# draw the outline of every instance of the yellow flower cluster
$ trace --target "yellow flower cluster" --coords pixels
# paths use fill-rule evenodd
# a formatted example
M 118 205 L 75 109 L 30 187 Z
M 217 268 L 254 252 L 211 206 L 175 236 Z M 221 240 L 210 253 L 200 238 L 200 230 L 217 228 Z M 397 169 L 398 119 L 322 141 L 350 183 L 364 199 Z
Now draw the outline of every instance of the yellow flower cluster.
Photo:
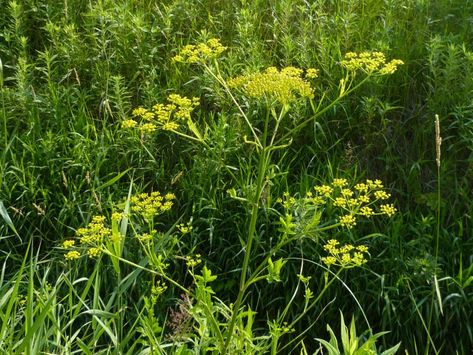
M 70 261 L 75 260 L 79 258 L 80 258 L 80 253 L 77 251 L 68 251 L 64 256 L 66 260 Z
M 187 266 L 191 268 L 193 268 L 200 264 L 202 262 L 201 255 L 197 253 L 195 257 L 189 256 L 187 256 L 185 257 Z
M 397 67 L 404 64 L 405 63 L 401 60 L 397 59 L 394 59 L 387 63 L 379 70 L 379 72 L 382 76 L 383 75 L 393 74 L 397 69 Z
M 182 223 L 177 225 L 178 230 L 184 235 L 192 232 L 193 230 L 193 225 L 192 227 L 191 222 L 189 222 L 186 224 Z
M 391 195 L 383 190 L 383 183 L 377 179 L 373 181 L 369 179 L 362 183 L 356 184 L 353 189 L 348 188 L 348 181 L 345 179 L 334 179 L 330 185 L 320 185 L 314 187 L 315 195 L 310 191 L 306 194 L 305 202 L 314 206 L 318 206 L 330 203 L 334 206 L 342 209 L 346 213 L 338 218 L 341 226 L 351 228 L 356 225 L 356 215 L 370 217 L 374 215 L 386 215 L 390 217 L 397 211 L 393 204 L 384 204 L 375 209 L 374 206 L 377 202 L 388 199 Z
M 291 333 L 295 332 L 295 328 L 292 326 L 287 322 L 286 321 L 281 324 L 280 324 L 275 321 L 269 323 L 270 327 L 270 333 L 276 336 L 280 336 L 284 334 Z
M 346 228 L 351 228 L 356 225 L 356 217 L 350 214 L 346 214 L 348 215 L 341 216 L 339 219 L 339 223 L 343 226 L 348 227 Z
M 191 64 L 198 63 L 202 63 L 210 59 L 216 58 L 223 52 L 228 48 L 221 44 L 219 39 L 214 38 L 209 40 L 205 43 L 200 43 L 196 45 L 187 45 L 180 49 L 177 55 L 172 58 L 172 62 L 178 62 Z
M 309 69 L 306 69 L 305 77 L 308 79 L 313 79 L 318 77 L 319 71 L 317 69 L 311 68 L 307 68 Z
M 367 206 L 364 206 L 360 208 L 360 210 L 359 214 L 364 216 L 368 217 L 372 216 L 374 212 L 372 208 Z
M 87 250 L 87 255 L 90 257 L 94 258 L 98 256 L 99 254 L 100 256 L 101 250 L 99 248 L 95 247 L 92 247 Z
M 100 245 L 107 240 L 111 240 L 113 234 L 111 229 L 105 226 L 105 216 L 94 216 L 89 224 L 84 228 L 77 228 L 76 235 L 79 240 L 81 245 L 85 246 L 86 249 L 85 254 L 91 257 L 97 257 L 101 252 Z M 81 254 L 79 250 L 69 250 L 64 256 L 66 260 L 74 260 L 80 258 Z M 75 240 L 71 239 L 65 240 L 62 244 L 63 249 L 70 249 L 75 247 Z
M 144 233 L 142 234 L 136 234 L 135 236 L 141 243 L 145 244 L 149 244 L 153 239 L 154 234 Z
M 122 122 L 121 127 L 125 129 L 135 128 L 139 129 L 142 133 L 151 133 L 160 128 L 164 130 L 176 130 L 179 126 L 179 122 L 190 120 L 192 111 L 199 105 L 199 98 L 195 97 L 191 99 L 176 94 L 172 94 L 167 97 L 168 104 L 159 103 L 153 106 L 151 110 L 141 107 L 135 109 L 131 112 L 135 119 L 127 119 Z M 140 119 L 139 123 L 136 119 Z
M 339 242 L 334 239 L 330 239 L 324 247 L 324 249 L 329 255 L 321 258 L 322 262 L 328 266 L 332 265 L 336 265 L 345 268 L 350 268 L 360 266 L 366 263 L 367 261 L 365 256 L 368 252 L 368 248 L 363 245 L 356 247 L 350 244 L 339 246 Z
M 316 192 L 320 195 L 325 197 L 329 197 L 333 192 L 333 188 L 327 185 L 322 185 L 318 186 L 315 186 L 314 188 Z
M 113 222 L 118 222 L 124 218 L 125 217 L 125 213 L 117 212 L 113 212 L 111 218 Z
M 326 200 L 323 195 L 321 196 L 314 196 L 314 195 L 311 190 L 306 193 L 306 200 L 308 201 L 315 206 L 324 205 L 326 202 Z
M 152 132 L 156 131 L 157 127 L 154 123 L 143 123 L 143 124 L 139 126 L 140 131 L 144 133 L 154 133 Z
M 348 185 L 348 183 L 347 179 L 343 178 L 335 178 L 332 183 L 333 186 L 338 187 L 344 187 Z
M 94 216 L 89 224 L 84 228 L 79 228 L 77 231 L 77 235 L 80 239 L 80 244 L 91 245 L 95 245 L 100 244 L 106 239 L 111 237 L 112 233 L 111 229 L 104 226 L 105 216 Z
M 153 217 L 163 213 L 171 209 L 173 205 L 173 201 L 175 198 L 175 194 L 169 193 L 162 195 L 158 190 L 149 194 L 144 193 L 137 195 L 133 196 L 130 201 L 132 205 L 131 210 L 142 216 L 146 221 L 151 221 Z
M 122 122 L 121 127 L 127 129 L 136 127 L 138 123 L 134 120 L 132 119 L 127 119 Z
M 73 247 L 75 244 L 75 240 L 67 240 L 63 242 L 63 248 L 67 249 Z
M 288 209 L 292 207 L 296 204 L 297 201 L 295 197 L 291 196 L 290 195 L 288 192 L 285 192 L 284 191 L 282 199 L 281 197 L 276 200 L 276 202 L 282 204 L 285 209 Z
M 397 210 L 394 206 L 393 204 L 384 204 L 380 206 L 380 209 L 382 212 L 383 213 L 389 216 L 390 216 L 394 215 Z
M 295 67 L 287 67 L 280 70 L 274 67 L 268 67 L 265 71 L 256 73 L 239 76 L 229 80 L 228 84 L 230 88 L 235 88 L 240 89 L 243 93 L 249 97 L 257 99 L 261 99 L 265 98 L 270 100 L 274 100 L 282 104 L 288 104 L 296 100 L 298 97 L 313 98 L 313 90 L 308 82 L 303 77 L 303 70 Z M 312 78 L 316 76 L 318 72 L 314 69 L 306 71 L 306 78 Z
M 360 70 L 368 74 L 372 74 L 385 75 L 394 73 L 400 65 L 404 64 L 402 60 L 396 59 L 386 62 L 386 59 L 384 53 L 374 51 L 376 52 L 363 52 L 359 53 L 349 52 L 345 54 L 345 59 L 341 61 L 341 65 L 350 71 L 356 71 Z
M 164 282 L 159 281 L 158 280 L 156 285 L 152 287 L 151 292 L 153 296 L 158 297 L 166 291 L 168 287 L 167 286 Z

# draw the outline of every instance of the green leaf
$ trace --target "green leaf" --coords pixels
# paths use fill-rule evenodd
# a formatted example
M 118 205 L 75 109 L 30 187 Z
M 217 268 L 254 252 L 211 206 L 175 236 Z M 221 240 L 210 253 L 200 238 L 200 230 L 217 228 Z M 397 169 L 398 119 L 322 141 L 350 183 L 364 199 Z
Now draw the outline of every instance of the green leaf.
M 338 354 L 339 352 L 339 346 L 337 338 L 335 335 L 335 334 L 332 329 L 328 324 L 327 326 L 327 331 L 329 332 L 330 336 L 330 344 L 337 349 Z
M 201 134 L 194 122 L 190 119 L 187 120 L 189 121 L 187 121 L 189 129 L 191 130 L 198 139 L 199 141 L 203 141 L 204 140 Z
M 3 86 L 4 81 L 3 70 L 3 64 L 1 58 L 0 61 L 0 90 Z
M 7 210 L 4 205 L 2 201 L 0 201 L 0 214 L 4 220 L 5 222 L 15 234 L 17 236 L 21 239 L 15 227 L 14 226 L 12 221 L 9 215 Z
M 353 315 L 352 318 L 350 325 L 350 346 L 349 353 L 353 355 L 358 348 L 358 339 L 356 333 L 355 321 Z
M 465 288 L 469 286 L 473 281 L 473 276 L 469 276 L 467 280 L 463 283 L 462 287 Z
M 399 348 L 401 344 L 401 342 L 398 343 L 398 344 L 382 352 L 380 355 L 392 355 L 396 353 Z
M 286 264 L 284 263 L 288 262 L 281 258 L 274 262 L 273 262 L 271 258 L 269 258 L 268 261 L 268 274 L 266 278 L 269 283 L 274 282 L 279 282 L 281 281 L 280 276 L 280 274 L 282 267 Z
M 344 320 L 343 314 L 340 310 L 340 327 L 342 344 L 344 355 L 349 354 L 350 345 L 350 341 L 347 327 Z
M 44 305 L 42 310 L 39 315 L 34 318 L 34 322 L 29 327 L 28 331 L 17 348 L 15 350 L 16 353 L 22 353 L 30 343 L 33 337 L 38 335 L 38 331 L 40 327 L 44 325 L 43 321 L 48 315 L 50 313 L 53 306 L 53 302 L 57 300 L 55 296 L 57 290 L 55 289 L 51 295 L 48 300 Z
M 204 266 L 202 270 L 202 277 L 204 282 L 206 283 L 211 282 L 217 279 L 217 276 L 213 275 L 212 274 L 211 270 Z
M 279 222 L 280 226 L 278 229 L 278 231 L 284 234 L 291 235 L 297 234 L 296 233 L 294 229 L 297 226 L 291 221 L 293 220 L 293 216 L 287 213 L 284 217 L 280 217 Z
M 338 349 L 331 344 L 325 340 L 317 338 L 315 339 L 320 342 L 326 349 L 328 351 L 328 355 L 340 355 L 340 353 Z
M 122 177 L 129 171 L 132 169 L 130 168 L 118 174 L 114 177 L 103 184 L 95 188 L 95 191 L 97 191 L 109 186 L 113 185 L 116 182 Z
M 435 289 L 437 297 L 437 299 L 440 311 L 443 316 L 443 314 L 442 299 L 438 282 L 437 277 L 438 276 L 434 275 L 434 281 Z

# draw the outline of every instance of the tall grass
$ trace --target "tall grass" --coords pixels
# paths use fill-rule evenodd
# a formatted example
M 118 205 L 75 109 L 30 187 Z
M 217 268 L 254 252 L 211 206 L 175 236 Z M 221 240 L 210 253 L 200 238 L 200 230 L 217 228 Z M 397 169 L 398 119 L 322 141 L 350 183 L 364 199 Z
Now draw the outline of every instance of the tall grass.
M 412 353 L 466 353 L 472 348 L 473 278 L 471 228 L 473 74 L 472 29 L 473 6 L 467 1 L 375 0 L 187 1 L 42 1 L 14 0 L 1 2 L 0 65 L 0 210 L 1 276 L 0 281 L 1 351 L 7 353 L 144 353 L 148 351 L 184 352 L 190 340 L 181 334 L 197 329 L 203 332 L 208 319 L 201 315 L 191 322 L 185 297 L 174 286 L 164 293 L 158 304 L 151 304 L 152 277 L 143 270 L 122 262 L 119 274 L 109 257 L 67 263 L 58 246 L 99 214 L 109 217 L 125 204 L 132 184 L 132 192 L 173 191 L 176 195 L 175 207 L 159 220 L 161 231 L 192 219 L 193 231 L 177 242 L 170 237 L 160 250 L 178 257 L 200 254 L 204 264 L 218 277 L 211 285 L 216 297 L 206 305 L 215 309 L 223 325 L 231 318 L 239 341 L 255 340 L 246 351 L 261 352 L 267 347 L 267 319 L 276 319 L 289 303 L 294 306 L 285 313 L 287 319 L 296 319 L 304 308 L 303 283 L 293 276 L 303 272 L 320 286 L 326 281 L 318 266 L 321 246 L 302 239 L 272 259 L 289 259 L 279 274 L 284 283 L 255 283 L 246 295 L 239 292 L 243 259 L 250 248 L 247 275 L 273 251 L 278 231 L 271 214 L 276 199 L 285 193 L 302 197 L 312 186 L 344 176 L 356 181 L 379 177 L 387 183 L 399 212 L 392 220 L 369 220 L 336 235 L 351 243 L 362 242 L 370 247 L 371 258 L 367 266 L 340 275 L 340 280 L 324 294 L 319 304 L 288 334 L 281 335 L 284 342 L 298 339 L 282 351 L 314 353 L 320 344 L 314 338 L 329 339 L 324 325 L 338 326 L 341 310 L 346 318 L 354 315 L 358 328 L 370 328 L 371 334 L 390 331 L 378 340 L 380 350 L 401 342 L 400 350 Z M 182 46 L 216 37 L 229 48 L 219 67 L 229 78 L 275 66 L 314 67 L 320 71 L 314 86 L 314 101 L 337 99 L 342 57 L 348 51 L 378 50 L 405 63 L 393 76 L 375 78 L 307 124 L 286 148 L 275 151 L 260 178 L 255 224 L 247 216 L 255 214 L 236 198 L 252 195 L 259 156 L 241 141 L 251 133 L 224 88 L 211 75 L 191 66 L 178 66 L 170 60 Z M 147 137 L 125 133 L 119 126 L 137 106 L 151 107 L 172 93 L 200 97 L 200 108 L 193 113 L 196 124 L 212 134 L 211 146 L 205 148 L 163 132 Z M 185 265 L 176 262 L 167 273 L 188 288 L 195 284 Z M 238 101 L 255 122 L 258 135 L 264 129 L 264 109 Z M 442 130 L 442 163 L 437 172 L 434 115 L 438 113 Z M 124 249 L 122 257 L 147 268 L 137 245 Z M 312 117 L 311 106 L 301 104 L 286 116 L 292 120 Z M 239 299 L 247 307 L 245 316 L 233 314 L 229 305 Z M 192 338 L 196 349 L 206 347 L 204 335 Z M 252 224 L 252 243 L 245 239 Z M 171 331 L 170 323 L 182 332 Z

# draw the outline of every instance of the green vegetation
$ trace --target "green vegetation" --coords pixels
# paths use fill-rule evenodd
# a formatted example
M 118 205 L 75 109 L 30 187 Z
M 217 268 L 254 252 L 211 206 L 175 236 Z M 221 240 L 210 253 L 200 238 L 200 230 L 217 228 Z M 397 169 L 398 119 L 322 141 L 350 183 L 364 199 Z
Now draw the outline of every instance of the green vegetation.
M 14 0 L 1 2 L 0 63 L 0 353 L 11 354 L 226 354 L 318 354 L 468 353 L 473 346 L 473 234 L 471 194 L 473 187 L 473 3 L 462 0 L 282 0 L 234 1 L 180 0 L 147 1 Z

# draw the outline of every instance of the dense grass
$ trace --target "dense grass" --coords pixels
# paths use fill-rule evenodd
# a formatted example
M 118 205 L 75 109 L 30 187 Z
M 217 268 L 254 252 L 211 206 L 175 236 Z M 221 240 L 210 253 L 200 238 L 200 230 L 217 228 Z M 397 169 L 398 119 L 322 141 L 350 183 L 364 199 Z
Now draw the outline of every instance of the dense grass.
M 216 298 L 200 294 L 225 330 L 233 325 L 241 338 L 254 310 L 253 328 L 244 352 L 270 351 L 276 331 L 268 332 L 268 322 L 279 318 L 288 303 L 293 303 L 283 319 L 290 323 L 304 311 L 303 285 L 295 274 L 311 275 L 316 298 L 322 292 L 323 298 L 287 333 L 282 334 L 276 349 L 282 353 L 314 353 L 320 346 L 316 338 L 328 339 L 327 323 L 338 333 L 341 311 L 348 320 L 354 315 L 358 329 L 367 331 L 364 336 L 388 330 L 377 342 L 380 351 L 401 342 L 400 353 L 467 353 L 473 346 L 473 234 L 471 194 L 473 186 L 473 27 L 473 4 L 464 0 L 389 0 L 169 1 L 42 1 L 0 1 L 0 133 L 0 214 L 4 223 L 0 225 L 2 271 L 0 279 L 1 353 L 136 353 L 201 351 L 219 335 L 204 307 L 189 315 L 187 295 L 171 279 L 195 293 L 209 285 L 199 277 L 202 267 L 190 273 L 182 259 L 198 254 L 217 279 L 211 283 Z M 217 37 L 228 49 L 219 61 L 221 73 L 228 78 L 273 67 L 319 68 L 319 76 L 313 83 L 316 103 L 336 101 L 344 71 L 340 63 L 345 53 L 378 50 L 405 63 L 392 75 L 369 79 L 360 89 L 336 103 L 294 135 L 291 143 L 262 159 L 253 145 L 242 143 L 252 135 L 234 101 L 209 72 L 193 65 L 179 65 L 170 61 L 182 46 L 206 41 Z M 280 274 L 281 282 L 258 281 L 242 297 L 241 310 L 228 307 L 238 299 L 241 268 L 250 273 L 276 249 L 280 209 L 275 200 L 286 192 L 301 197 L 314 185 L 331 182 L 333 178 L 345 178 L 354 183 L 379 177 L 388 187 L 398 212 L 393 218 L 378 218 L 358 223 L 355 229 L 317 234 L 315 241 L 304 237 L 271 256 L 287 260 Z M 172 210 L 158 217 L 152 227 L 165 234 L 154 247 L 170 264 L 163 279 L 156 261 L 133 240 L 114 255 L 137 262 L 140 267 L 104 255 L 95 260 L 65 261 L 61 243 L 89 223 L 94 215 L 110 216 L 127 207 L 131 195 L 159 190 L 177 195 Z M 135 107 L 151 107 L 173 93 L 200 98 L 200 106 L 192 115 L 198 127 L 206 127 L 210 142 L 206 147 L 164 131 L 142 137 L 120 128 Z M 370 247 L 370 261 L 362 267 L 344 271 L 326 291 L 326 273 L 320 265 L 324 241 L 332 237 Z M 265 107 L 236 96 L 258 133 L 264 132 Z M 314 113 L 308 102 L 300 102 L 286 116 L 291 122 L 310 118 Z M 439 114 L 442 140 L 441 168 L 436 165 L 435 114 Z M 151 290 L 159 279 L 169 286 L 154 305 Z M 193 232 L 180 237 L 174 225 L 192 220 Z M 247 245 L 252 216 L 256 213 L 252 245 Z M 244 269 L 245 251 L 249 248 L 248 270 Z M 132 225 L 142 234 L 149 226 Z M 253 205 L 240 200 L 253 196 Z

